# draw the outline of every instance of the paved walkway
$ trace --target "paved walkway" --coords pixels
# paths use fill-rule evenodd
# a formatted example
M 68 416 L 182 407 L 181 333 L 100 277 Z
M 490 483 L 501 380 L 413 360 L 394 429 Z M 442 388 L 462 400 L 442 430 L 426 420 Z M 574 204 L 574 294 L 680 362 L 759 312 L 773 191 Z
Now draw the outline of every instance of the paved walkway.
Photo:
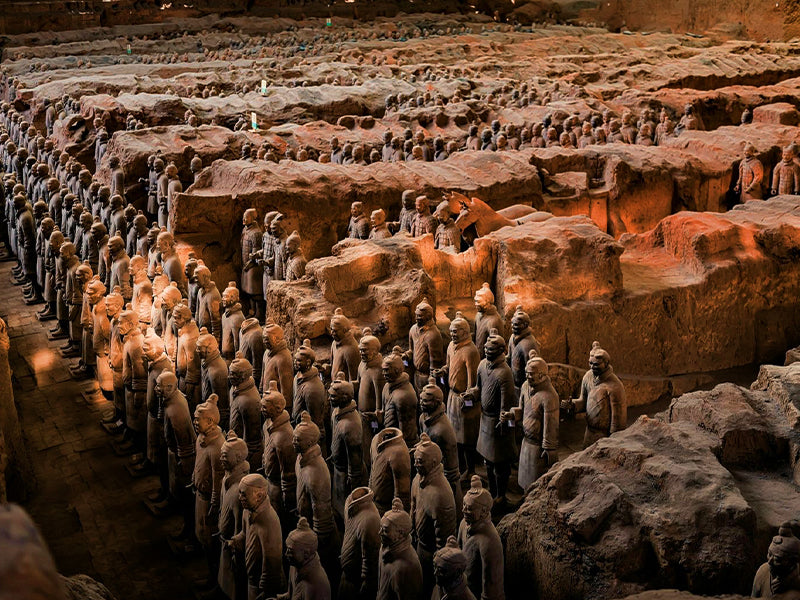
M 133 479 L 125 468 L 127 458 L 115 456 L 110 445 L 111 438 L 100 426 L 100 418 L 110 407 L 96 388 L 95 381 L 77 382 L 70 377 L 69 366 L 78 359 L 64 360 L 57 351 L 63 341 L 50 342 L 45 335 L 54 322 L 40 323 L 34 316 L 41 306 L 29 307 L 22 302 L 22 289 L 9 284 L 12 263 L 0 263 L 0 284 L 4 290 L 0 304 L 0 315 L 8 324 L 11 341 L 10 363 L 14 379 L 14 391 L 22 428 L 32 461 L 36 484 L 32 497 L 25 507 L 38 525 L 54 556 L 59 571 L 65 575 L 84 573 L 104 583 L 119 600 L 180 600 L 192 598 L 191 581 L 204 575 L 204 559 L 181 559 L 171 554 L 166 536 L 180 528 L 180 518 L 157 519 L 148 512 L 142 501 L 158 484 L 155 477 Z

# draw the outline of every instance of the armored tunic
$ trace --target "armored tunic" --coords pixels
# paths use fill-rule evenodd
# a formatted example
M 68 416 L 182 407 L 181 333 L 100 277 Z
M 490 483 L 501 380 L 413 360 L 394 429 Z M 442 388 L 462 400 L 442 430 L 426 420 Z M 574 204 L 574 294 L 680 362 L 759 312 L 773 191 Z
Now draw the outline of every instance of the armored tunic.
M 495 463 L 509 462 L 517 458 L 517 454 L 513 427 L 508 427 L 506 422 L 501 423 L 499 418 L 502 411 L 510 411 L 517 404 L 511 369 L 506 363 L 504 355 L 501 355 L 491 362 L 487 359 L 482 359 L 477 372 L 477 389 L 474 389 L 474 395 L 480 398 L 482 411 L 477 446 L 478 452 L 488 461 Z

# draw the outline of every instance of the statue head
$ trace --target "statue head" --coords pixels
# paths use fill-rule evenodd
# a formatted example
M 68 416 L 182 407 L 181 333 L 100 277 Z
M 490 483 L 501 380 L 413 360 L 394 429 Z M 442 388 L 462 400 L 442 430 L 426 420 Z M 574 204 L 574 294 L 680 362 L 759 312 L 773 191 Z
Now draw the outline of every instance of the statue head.
M 383 226 L 386 222 L 386 212 L 382 209 L 378 209 L 371 212 L 370 218 L 370 222 L 373 229 L 377 229 Z
M 595 377 L 602 375 L 610 367 L 610 354 L 600 347 L 600 343 L 598 341 L 594 341 L 589 356 L 589 363 L 590 369 Z
M 154 328 L 148 327 L 143 339 L 143 352 L 148 361 L 153 362 L 165 352 L 165 344 L 163 338 L 162 338 L 156 334 Z
M 162 398 L 168 398 L 174 394 L 178 388 L 178 381 L 176 375 L 171 371 L 165 370 L 156 378 L 155 391 Z
M 312 367 L 316 357 L 314 350 L 313 350 L 309 339 L 304 339 L 301 345 L 294 354 L 294 368 L 296 372 L 305 373 Z
M 490 362 L 506 354 L 506 343 L 504 339 L 496 328 L 492 328 L 488 336 L 484 346 L 484 353 L 487 360 Z
M 240 301 L 240 294 L 235 281 L 230 281 L 227 286 L 222 293 L 222 305 L 224 308 L 228 308 L 232 307 Z
M 147 266 L 147 262 L 145 258 L 137 254 L 130 258 L 130 270 L 135 280 L 139 275 L 146 275 Z
M 273 218 L 270 224 L 270 230 L 271 234 L 275 237 L 281 237 L 284 230 L 283 223 L 284 215 L 278 212 Z
M 424 387 L 420 393 L 420 406 L 423 413 L 430 414 L 437 410 L 443 403 L 443 392 L 437 385 L 434 377 L 428 377 L 428 383 Z
M 305 517 L 300 517 L 298 521 L 297 528 L 287 535 L 286 544 L 285 556 L 289 564 L 296 568 L 300 567 L 304 565 L 316 556 L 318 545 L 317 535 L 310 527 Z
M 228 375 L 228 382 L 231 387 L 236 387 L 253 377 L 253 366 L 244 356 L 241 352 L 237 352 L 235 357 L 229 366 Z
M 493 503 L 492 497 L 488 490 L 484 489 L 479 475 L 472 475 L 470 489 L 464 494 L 463 503 L 463 517 L 468 526 L 491 518 L 491 510 Z
M 107 243 L 108 248 L 111 255 L 116 258 L 125 252 L 125 244 L 121 237 L 117 235 L 113 235 L 115 236 L 110 237 Z
M 401 201 L 402 199 L 402 205 L 404 209 L 409 210 L 415 208 L 415 192 L 412 190 L 405 190 L 402 194 Z
M 298 454 L 302 453 L 314 446 L 317 445 L 320 437 L 320 431 L 318 427 L 312 420 L 310 414 L 306 411 L 302 411 L 300 421 L 295 428 L 292 441 L 293 447 Z
M 378 338 L 374 336 L 370 328 L 364 328 L 362 331 L 362 336 L 359 341 L 358 346 L 360 355 L 363 362 L 367 363 L 373 360 L 378 354 L 379 356 L 381 344 Z
M 218 426 L 220 419 L 220 415 L 218 407 L 218 395 L 213 393 L 208 396 L 206 401 L 197 405 L 194 412 L 193 424 L 196 432 L 199 434 L 207 434 L 211 432 Z
M 219 352 L 219 347 L 217 339 L 212 335 L 211 335 L 206 327 L 200 328 L 198 337 L 196 343 L 196 351 L 201 360 L 205 360 L 210 357 L 213 356 Z
M 530 325 L 530 316 L 522 308 L 522 306 L 518 305 L 512 317 L 511 326 L 512 333 L 516 336 L 522 334 Z
M 274 419 L 284 411 L 286 404 L 285 397 L 279 391 L 275 380 L 268 381 L 268 390 L 262 395 L 260 403 L 262 416 L 269 419 Z
M 107 316 L 110 318 L 114 318 L 120 315 L 121 312 L 124 305 L 124 299 L 121 294 L 121 290 L 119 286 L 115 286 L 113 290 L 107 295 L 105 303 Z
M 170 282 L 170 284 L 165 287 L 161 294 L 161 299 L 162 307 L 166 308 L 168 311 L 172 311 L 181 299 L 181 293 L 177 286 L 177 282 Z
M 767 561 L 772 577 L 777 577 L 782 578 L 787 576 L 798 569 L 798 562 L 800 559 L 800 541 L 794 536 L 790 522 L 786 522 L 780 526 L 777 536 L 773 537 L 772 541 L 768 549 Z
M 213 283 L 210 270 L 202 261 L 198 261 L 197 266 L 194 271 L 194 277 L 196 280 L 199 287 L 206 289 L 210 287 Z
M 300 252 L 301 248 L 302 241 L 299 233 L 295 230 L 288 236 L 285 243 L 287 255 L 291 257 L 295 255 Z
M 362 216 L 364 211 L 363 207 L 363 203 L 359 201 L 356 201 L 351 203 L 350 211 L 351 217 L 356 218 Z
M 229 472 L 239 465 L 245 462 L 249 453 L 246 442 L 242 439 L 238 437 L 234 430 L 229 430 L 227 434 L 226 439 L 220 450 L 220 462 L 223 469 Z
M 240 480 L 239 487 L 239 500 L 243 508 L 250 511 L 256 511 L 267 498 L 267 480 L 260 474 L 253 473 L 246 475 Z
M 282 343 L 285 343 L 284 329 L 270 319 L 268 319 L 262 331 L 262 335 L 266 351 L 267 350 L 278 350 Z
M 471 337 L 469 324 L 460 311 L 458 311 L 450 324 L 449 330 L 451 341 L 456 344 L 466 341 Z
M 427 298 L 425 298 L 415 307 L 415 322 L 417 326 L 421 328 L 434 321 L 434 312 L 433 308 L 428 302 Z
M 348 406 L 354 397 L 354 385 L 348 380 L 343 372 L 337 373 L 328 390 L 328 395 L 331 406 L 340 408 Z
M 449 201 L 444 200 L 437 206 L 436 210 L 433 215 L 439 223 L 444 223 L 448 222 L 451 218 L 451 214 Z
M 347 338 L 351 333 L 351 322 L 344 314 L 342 308 L 336 308 L 330 322 L 330 328 L 333 339 L 337 342 L 340 342 Z
M 538 354 L 536 350 L 531 350 L 529 353 L 529 359 L 526 364 L 525 370 L 526 380 L 531 387 L 533 388 L 542 384 L 549 379 L 548 374 L 548 365 Z
M 405 371 L 405 366 L 403 362 L 403 354 L 401 349 L 399 346 L 395 346 L 390 353 L 384 356 L 382 363 L 382 372 L 386 381 L 391 383 L 398 380 Z
M 242 221 L 244 226 L 247 227 L 252 224 L 257 223 L 257 212 L 255 208 L 249 208 L 244 211 Z
M 412 528 L 412 522 L 408 513 L 404 510 L 402 502 L 399 498 L 393 498 L 391 509 L 385 512 L 381 519 L 380 532 L 381 544 L 385 547 L 389 547 L 394 545 L 409 538 Z
M 167 254 L 172 252 L 174 248 L 174 237 L 172 233 L 162 228 L 157 236 L 156 244 L 158 251 L 163 254 Z
M 96 274 L 87 285 L 86 290 L 87 297 L 91 305 L 95 305 L 102 300 L 106 293 L 107 289 L 104 283 L 100 279 Z
M 421 215 L 427 215 L 430 211 L 428 198 L 424 195 L 419 195 L 415 200 L 415 208 L 417 213 Z
M 464 572 L 467 566 L 467 560 L 466 556 L 460 548 L 455 536 L 449 536 L 446 544 L 434 554 L 433 561 L 433 571 L 436 582 L 439 587 L 445 590 L 451 589 L 456 585 L 462 582 L 464 578 Z
M 179 331 L 181 329 L 192 321 L 192 314 L 190 309 L 185 300 L 181 300 L 178 304 L 176 304 L 172 310 L 173 319 L 176 327 Z
M 62 259 L 67 260 L 73 257 L 76 253 L 76 249 L 74 245 L 71 241 L 65 241 L 60 248 L 60 254 Z
M 426 433 L 420 434 L 420 440 L 414 448 L 414 465 L 417 473 L 423 477 L 433 472 L 436 466 L 441 464 L 442 460 L 442 452 L 438 444 L 434 443 Z

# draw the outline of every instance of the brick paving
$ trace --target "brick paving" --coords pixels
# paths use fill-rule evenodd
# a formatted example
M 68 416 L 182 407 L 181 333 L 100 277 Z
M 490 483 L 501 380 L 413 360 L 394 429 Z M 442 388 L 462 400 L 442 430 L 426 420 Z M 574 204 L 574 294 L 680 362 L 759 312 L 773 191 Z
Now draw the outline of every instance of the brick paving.
M 148 512 L 141 500 L 159 486 L 156 477 L 132 478 L 125 468 L 128 458 L 114 455 L 110 444 L 111 438 L 100 426 L 101 418 L 110 408 L 93 381 L 73 381 L 68 368 L 78 359 L 63 359 L 57 352 L 63 341 L 50 342 L 45 335 L 54 322 L 40 323 L 34 316 L 41 306 L 28 307 L 22 302 L 22 289 L 9 284 L 12 263 L 0 263 L 0 284 L 5 289 L 0 305 L 0 315 L 8 324 L 11 343 L 10 360 L 14 383 L 14 391 L 24 437 L 31 457 L 35 479 L 35 489 L 25 507 L 39 527 L 53 554 L 59 571 L 65 575 L 84 573 L 104 583 L 119 600 L 192 600 L 191 582 L 205 574 L 205 561 L 201 558 L 180 558 L 171 554 L 166 537 L 180 528 L 180 517 L 157 519 Z

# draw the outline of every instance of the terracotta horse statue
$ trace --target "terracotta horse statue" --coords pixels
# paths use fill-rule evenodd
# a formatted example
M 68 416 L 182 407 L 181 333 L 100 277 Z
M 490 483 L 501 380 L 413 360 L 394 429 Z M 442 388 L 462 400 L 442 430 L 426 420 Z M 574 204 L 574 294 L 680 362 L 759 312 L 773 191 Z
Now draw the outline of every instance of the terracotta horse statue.
M 537 212 L 535 208 L 518 204 L 496 211 L 485 202 L 475 197 L 469 198 L 460 193 L 452 191 L 443 195 L 443 199 L 449 203 L 451 214 L 458 215 L 455 222 L 461 231 L 463 236 L 471 244 L 475 238 L 484 236 L 505 226 L 515 226 L 526 221 Z

